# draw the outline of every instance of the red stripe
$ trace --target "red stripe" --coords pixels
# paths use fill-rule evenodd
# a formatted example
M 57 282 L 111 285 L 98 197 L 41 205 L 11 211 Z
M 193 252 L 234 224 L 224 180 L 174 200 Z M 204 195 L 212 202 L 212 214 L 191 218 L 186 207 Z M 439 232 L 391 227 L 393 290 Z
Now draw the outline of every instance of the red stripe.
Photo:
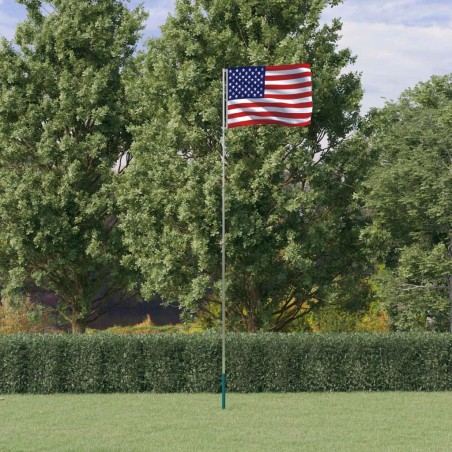
M 289 123 L 282 121 L 272 120 L 268 120 L 262 119 L 264 120 L 252 120 L 239 122 L 229 125 L 228 124 L 228 128 L 232 128 L 242 126 L 252 125 L 267 124 L 271 124 L 287 126 L 292 127 L 300 127 L 307 126 L 311 124 L 311 121 L 302 122 L 295 124 Z
M 311 97 L 312 96 L 312 92 L 310 90 L 310 92 L 291 94 L 272 94 L 264 95 L 264 99 L 266 98 L 270 98 L 282 100 L 287 99 L 296 99 L 300 98 Z
M 269 71 L 274 70 L 287 70 L 299 68 L 310 68 L 310 64 L 307 64 L 302 63 L 298 64 L 293 64 L 277 66 L 268 66 L 264 67 Z
M 313 107 L 313 101 L 308 102 L 304 102 L 293 104 L 286 103 L 282 102 L 277 102 L 273 103 L 262 101 L 257 102 L 245 103 L 228 105 L 228 110 L 231 110 L 239 108 L 256 107 L 269 108 L 273 107 L 286 108 L 306 108 Z
M 282 75 L 272 75 L 268 73 L 266 73 L 265 78 L 265 80 L 275 81 L 282 80 L 287 80 L 301 78 L 308 77 L 312 77 L 312 73 L 310 72 L 303 72 L 305 73 L 301 73 Z
M 294 113 L 276 112 L 267 111 L 263 112 L 239 112 L 228 114 L 228 119 L 232 119 L 244 116 L 252 116 L 267 117 L 271 116 L 284 118 L 299 119 L 306 119 L 310 118 L 312 114 L 311 112 L 307 113 Z
M 312 86 L 312 82 L 311 81 L 307 82 L 303 82 L 301 83 L 288 85 L 268 84 L 266 80 L 265 85 L 265 89 L 292 89 L 308 87 Z

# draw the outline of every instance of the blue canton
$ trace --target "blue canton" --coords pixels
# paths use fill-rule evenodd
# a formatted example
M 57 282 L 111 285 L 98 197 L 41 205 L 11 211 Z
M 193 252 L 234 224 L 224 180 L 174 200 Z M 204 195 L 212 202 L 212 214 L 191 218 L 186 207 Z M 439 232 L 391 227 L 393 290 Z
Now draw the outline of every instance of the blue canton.
M 228 100 L 232 100 L 246 98 L 260 98 L 264 97 L 264 90 L 265 86 L 264 82 L 265 78 L 265 66 L 254 66 L 250 67 L 240 67 L 230 68 L 228 71 Z

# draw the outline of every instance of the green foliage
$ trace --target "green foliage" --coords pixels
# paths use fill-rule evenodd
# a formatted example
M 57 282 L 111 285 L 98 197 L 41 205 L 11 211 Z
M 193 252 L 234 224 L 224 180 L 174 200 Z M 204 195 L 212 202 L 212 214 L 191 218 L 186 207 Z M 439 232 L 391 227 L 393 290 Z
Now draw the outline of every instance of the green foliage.
M 298 325 L 294 325 L 294 331 L 305 331 L 326 333 L 331 332 L 371 332 L 378 333 L 389 332 L 389 320 L 387 311 L 384 308 L 382 303 L 377 301 L 373 301 L 366 308 L 352 309 L 343 306 L 331 305 L 331 304 L 320 307 L 320 309 L 310 312 L 306 317 L 300 320 Z
M 452 389 L 452 338 L 449 334 L 409 333 L 387 334 L 279 334 L 262 333 L 256 334 L 232 333 L 227 336 L 227 356 L 228 390 L 234 392 L 366 391 L 411 390 L 443 391 Z M 206 333 L 190 335 L 119 335 L 103 334 L 79 336 L 63 335 L 16 335 L 0 336 L 0 393 L 44 393 L 67 392 L 79 393 L 112 392 L 220 392 L 221 340 L 220 334 Z
M 0 47 L 0 227 L 2 231 L 0 242 L 1 285 L 6 293 L 26 293 L 31 296 L 38 296 L 44 291 L 54 294 L 58 300 L 57 312 L 72 325 L 74 331 L 83 331 L 88 320 L 102 313 L 108 297 L 119 297 L 130 285 L 130 276 L 119 263 L 122 252 L 120 232 L 115 226 L 118 210 L 114 196 L 114 176 L 112 168 L 117 158 L 129 148 L 131 139 L 126 130 L 128 117 L 121 74 L 130 62 L 144 15 L 141 9 L 129 11 L 120 0 L 53 0 L 46 14 L 41 0 L 21 0 L 27 9 L 27 18 L 19 25 L 13 42 L 2 41 Z
M 386 263 L 377 273 L 374 280 L 379 298 L 387 303 L 394 328 L 403 330 L 432 328 L 443 332 L 452 327 L 452 271 L 452 162 L 450 150 L 452 145 L 451 129 L 452 121 L 452 74 L 441 77 L 433 77 L 427 82 L 405 91 L 397 102 L 388 103 L 383 109 L 372 112 L 365 126 L 369 150 L 376 155 L 376 162 L 365 184 L 364 201 L 373 221 L 362 236 L 379 261 Z
M 221 265 L 221 157 L 222 68 L 242 65 L 311 63 L 313 72 L 314 109 L 312 125 L 306 129 L 273 126 L 237 128 L 228 132 L 226 207 L 227 225 L 227 295 L 228 327 L 237 330 L 282 330 L 291 322 L 334 295 L 338 297 L 353 290 L 362 274 L 363 258 L 357 245 L 360 213 L 353 204 L 353 194 L 362 176 L 359 164 L 346 146 L 337 150 L 338 145 L 356 125 L 361 91 L 359 74 L 343 71 L 354 59 L 348 49 L 338 50 L 336 46 L 341 26 L 338 21 L 320 26 L 321 11 L 336 1 L 248 0 L 195 1 L 181 0 L 176 3 L 176 12 L 162 28 L 162 37 L 149 42 L 147 53 L 141 56 L 137 77 L 130 74 L 128 88 L 136 126 L 131 129 L 134 141 L 131 151 L 134 159 L 121 181 L 120 204 L 127 209 L 120 220 L 130 254 L 125 261 L 130 267 L 141 271 L 144 279 L 142 289 L 147 298 L 158 292 L 168 301 L 179 301 L 186 313 L 196 313 L 215 326 L 219 316 Z
M 3 298 L 0 304 L 0 334 L 26 333 L 49 332 L 56 324 L 55 320 L 52 316 L 50 310 L 42 306 L 37 305 L 33 303 L 28 299 L 14 300 Z
M 118 334 L 157 334 L 166 333 L 170 334 L 175 333 L 186 333 L 188 334 L 202 332 L 207 329 L 198 322 L 190 322 L 172 324 L 158 325 L 154 325 L 149 314 L 144 321 L 138 324 L 125 326 L 115 325 L 104 330 L 102 332 Z M 100 331 L 92 329 L 87 329 L 87 332 L 92 334 Z

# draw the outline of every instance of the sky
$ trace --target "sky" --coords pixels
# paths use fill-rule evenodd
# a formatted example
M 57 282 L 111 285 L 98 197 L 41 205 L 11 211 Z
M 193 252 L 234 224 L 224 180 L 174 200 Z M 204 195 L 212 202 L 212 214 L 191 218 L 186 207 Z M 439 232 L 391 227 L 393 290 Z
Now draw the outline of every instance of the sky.
M 358 60 L 350 69 L 362 73 L 364 96 L 362 104 L 362 113 L 366 113 L 371 107 L 382 107 L 386 100 L 395 100 L 406 88 L 413 87 L 416 83 L 427 80 L 433 75 L 444 75 L 452 72 L 452 0 L 345 0 L 343 4 L 324 11 L 322 20 L 327 22 L 336 17 L 341 19 L 343 26 L 339 47 L 349 47 Z M 159 36 L 159 27 L 165 22 L 166 17 L 174 11 L 175 0 L 130 0 L 131 7 L 143 3 L 150 16 L 146 24 L 145 36 Z M 25 14 L 25 8 L 12 0 L 0 0 L 0 34 L 9 39 L 13 39 L 15 27 Z

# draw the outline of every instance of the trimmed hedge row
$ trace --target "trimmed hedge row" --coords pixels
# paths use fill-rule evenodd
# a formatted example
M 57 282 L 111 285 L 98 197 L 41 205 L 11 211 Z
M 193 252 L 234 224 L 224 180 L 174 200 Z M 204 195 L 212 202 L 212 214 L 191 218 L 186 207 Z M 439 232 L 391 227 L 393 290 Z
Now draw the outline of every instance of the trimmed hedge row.
M 228 334 L 227 339 L 227 354 L 228 392 L 250 392 L 355 391 L 410 390 L 427 391 L 452 390 L 452 334 L 291 334 L 262 333 L 258 334 Z M 189 335 L 112 335 L 106 334 L 84 335 L 16 335 L 0 336 L 0 393 L 50 393 L 165 392 L 220 392 L 221 338 L 218 334 L 206 333 Z

